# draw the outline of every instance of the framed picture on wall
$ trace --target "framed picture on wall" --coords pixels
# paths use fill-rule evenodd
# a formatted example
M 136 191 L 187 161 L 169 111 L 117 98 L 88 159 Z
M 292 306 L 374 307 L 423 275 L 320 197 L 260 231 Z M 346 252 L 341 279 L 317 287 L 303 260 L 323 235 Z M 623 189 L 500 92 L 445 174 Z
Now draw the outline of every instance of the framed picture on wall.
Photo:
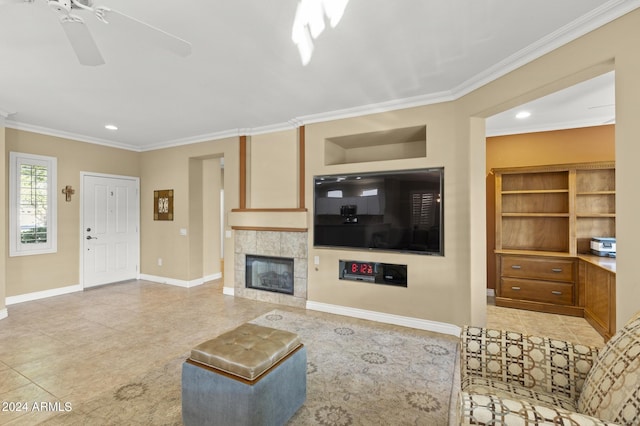
M 154 190 L 154 220 L 166 220 L 173 221 L 173 190 Z

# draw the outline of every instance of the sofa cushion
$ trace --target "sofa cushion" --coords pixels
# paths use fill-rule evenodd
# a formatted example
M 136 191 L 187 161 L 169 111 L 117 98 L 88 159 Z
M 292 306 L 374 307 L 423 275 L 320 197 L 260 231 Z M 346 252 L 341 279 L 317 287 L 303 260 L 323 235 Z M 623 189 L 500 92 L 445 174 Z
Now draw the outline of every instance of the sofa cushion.
M 461 334 L 461 375 L 463 379 L 467 377 L 483 377 L 497 381 L 508 382 L 550 394 L 561 395 L 576 402 L 581 391 L 584 380 L 598 354 L 597 348 L 590 347 L 553 339 L 525 335 L 515 332 L 466 326 Z
M 536 405 L 525 399 L 518 398 L 514 399 L 503 398 L 493 395 L 470 394 L 466 392 L 461 392 L 459 398 L 458 421 L 460 425 L 525 426 L 557 425 L 564 426 L 603 426 L 612 424 L 595 418 L 558 407 L 550 407 L 546 405 Z
M 547 406 L 551 408 L 555 407 L 559 407 L 569 411 L 576 411 L 577 406 L 575 401 L 559 393 L 551 393 L 540 391 L 520 385 L 516 383 L 511 383 L 479 377 L 467 377 L 461 384 L 462 391 L 474 395 L 492 395 L 506 399 L 520 400 L 535 405 Z
M 620 330 L 616 333 L 600 352 L 598 357 L 586 378 L 578 403 L 579 411 L 586 414 L 622 424 L 640 424 L 640 313 L 638 313 Z

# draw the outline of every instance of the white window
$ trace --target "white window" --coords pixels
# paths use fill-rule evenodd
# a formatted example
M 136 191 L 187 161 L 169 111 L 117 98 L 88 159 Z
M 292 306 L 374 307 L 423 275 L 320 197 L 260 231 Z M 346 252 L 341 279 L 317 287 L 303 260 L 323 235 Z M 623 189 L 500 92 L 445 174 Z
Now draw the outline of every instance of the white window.
M 57 159 L 52 157 L 21 153 L 10 152 L 9 194 L 10 198 L 9 229 L 10 256 L 15 256 L 50 253 L 57 252 L 57 222 L 56 218 L 57 206 L 56 189 Z
M 341 198 L 343 197 L 343 193 L 342 190 L 329 190 L 327 193 L 327 197 L 330 198 Z
M 375 189 L 367 189 L 362 191 L 362 195 L 361 196 L 365 197 L 370 196 L 374 196 L 378 195 L 378 190 L 377 188 Z

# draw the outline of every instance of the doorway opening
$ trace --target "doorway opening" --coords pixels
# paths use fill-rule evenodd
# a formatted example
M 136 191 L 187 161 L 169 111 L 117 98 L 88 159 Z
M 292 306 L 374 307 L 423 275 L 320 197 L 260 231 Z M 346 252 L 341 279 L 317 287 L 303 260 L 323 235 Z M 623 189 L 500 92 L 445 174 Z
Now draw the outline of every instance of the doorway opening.
M 487 287 L 488 303 L 493 304 L 492 297 L 501 277 L 495 252 L 497 231 L 502 232 L 495 213 L 496 200 L 498 196 L 492 169 L 517 167 L 599 162 L 615 162 L 615 72 L 610 71 L 557 92 L 508 110 L 486 119 L 486 215 Z M 528 194 L 524 195 L 508 195 L 509 199 L 561 197 L 559 194 Z M 577 203 L 593 196 L 583 192 Z M 598 190 L 598 198 L 614 197 Z M 513 223 L 521 219 L 509 219 Z

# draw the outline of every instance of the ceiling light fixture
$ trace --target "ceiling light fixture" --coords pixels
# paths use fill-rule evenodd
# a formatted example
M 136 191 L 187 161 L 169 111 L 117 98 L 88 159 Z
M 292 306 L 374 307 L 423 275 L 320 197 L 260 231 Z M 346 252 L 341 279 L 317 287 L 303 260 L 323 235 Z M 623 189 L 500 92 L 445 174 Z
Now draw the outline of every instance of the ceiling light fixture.
M 531 114 L 530 112 L 526 111 L 522 111 L 516 114 L 516 118 L 521 119 L 528 118 Z
M 109 130 L 116 131 L 114 130 L 118 130 L 118 127 L 116 125 L 110 124 L 106 124 L 104 127 Z
M 341 20 L 349 0 L 300 0 L 297 7 L 292 29 L 292 41 L 297 45 L 303 66 L 306 66 L 310 61 L 313 54 L 314 46 L 314 42 L 326 28 L 325 21 L 327 18 L 331 27 L 335 28 Z

